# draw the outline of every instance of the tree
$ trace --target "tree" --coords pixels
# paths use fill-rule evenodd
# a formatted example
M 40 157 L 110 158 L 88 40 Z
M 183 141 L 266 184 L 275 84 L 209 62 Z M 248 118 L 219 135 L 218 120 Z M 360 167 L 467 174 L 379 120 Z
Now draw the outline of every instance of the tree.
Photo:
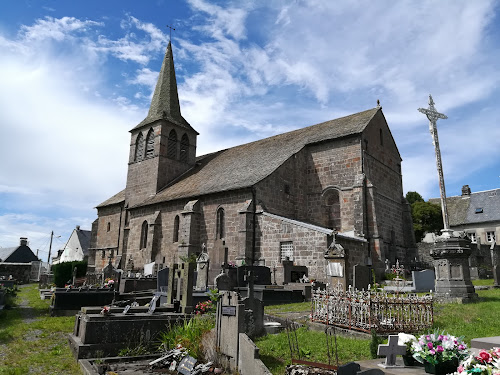
M 417 192 L 412 191 L 408 191 L 406 195 L 406 199 L 410 205 L 411 205 L 416 202 L 424 202 L 424 200 L 422 196 Z
M 411 206 L 413 224 L 416 240 L 420 242 L 426 233 L 435 233 L 444 228 L 443 227 L 442 211 L 440 206 L 429 202 L 421 201 L 415 201 Z

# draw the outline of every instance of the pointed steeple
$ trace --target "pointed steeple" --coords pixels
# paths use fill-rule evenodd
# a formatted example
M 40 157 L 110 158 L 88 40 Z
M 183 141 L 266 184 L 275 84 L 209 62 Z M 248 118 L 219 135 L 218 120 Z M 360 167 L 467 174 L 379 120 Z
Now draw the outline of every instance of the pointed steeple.
M 162 65 L 147 117 L 138 125 L 134 129 L 144 126 L 160 119 L 164 119 L 183 127 L 194 130 L 184 118 L 182 117 L 180 109 L 177 87 L 174 65 L 171 42 L 169 42 Z

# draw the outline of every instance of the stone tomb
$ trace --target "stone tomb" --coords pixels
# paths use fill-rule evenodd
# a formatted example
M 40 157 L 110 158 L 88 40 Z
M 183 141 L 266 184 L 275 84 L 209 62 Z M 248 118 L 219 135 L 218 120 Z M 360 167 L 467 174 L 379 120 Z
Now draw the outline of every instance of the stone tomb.
M 83 306 L 102 306 L 111 304 L 115 295 L 115 291 L 108 289 L 65 289 L 61 290 L 57 290 L 53 292 L 53 297 L 50 308 L 50 316 L 67 316 L 76 314 Z
M 413 287 L 415 292 L 427 292 L 435 290 L 435 275 L 434 270 L 424 270 L 420 271 L 412 271 Z
M 139 345 L 147 346 L 157 340 L 160 333 L 166 331 L 170 325 L 178 324 L 185 319 L 185 315 L 178 313 L 157 313 L 151 314 L 146 312 L 132 313 L 125 313 L 112 313 L 108 315 L 92 314 L 81 312 L 76 316 L 73 334 L 69 335 L 69 343 L 74 355 L 76 359 L 87 358 L 95 358 L 98 352 L 103 356 L 116 356 L 121 349 L 137 347 Z

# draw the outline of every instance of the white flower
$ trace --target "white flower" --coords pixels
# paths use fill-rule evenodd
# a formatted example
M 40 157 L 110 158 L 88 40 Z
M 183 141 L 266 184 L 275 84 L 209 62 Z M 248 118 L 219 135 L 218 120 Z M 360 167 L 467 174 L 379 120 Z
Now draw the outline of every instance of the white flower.
M 413 342 L 412 347 L 412 351 L 414 352 L 418 352 L 422 351 L 422 345 L 421 347 L 420 342 L 415 342 L 417 341 Z
M 416 337 L 414 335 L 402 333 L 398 333 L 398 345 L 405 345 L 409 342 L 414 341 L 416 341 Z

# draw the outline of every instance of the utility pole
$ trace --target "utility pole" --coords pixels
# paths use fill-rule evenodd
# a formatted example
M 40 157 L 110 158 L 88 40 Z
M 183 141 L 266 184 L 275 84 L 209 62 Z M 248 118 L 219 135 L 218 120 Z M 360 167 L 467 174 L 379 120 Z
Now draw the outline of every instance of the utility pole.
M 48 262 L 49 266 L 50 268 L 50 260 L 51 254 L 51 250 L 53 239 L 54 234 L 52 230 L 51 232 L 51 235 L 49 249 L 47 264 Z

